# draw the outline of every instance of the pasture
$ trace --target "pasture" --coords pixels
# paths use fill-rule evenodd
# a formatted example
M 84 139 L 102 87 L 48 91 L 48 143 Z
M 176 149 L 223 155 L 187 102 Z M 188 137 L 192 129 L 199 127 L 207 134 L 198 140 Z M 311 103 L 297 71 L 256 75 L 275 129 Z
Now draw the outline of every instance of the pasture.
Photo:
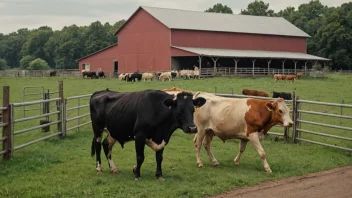
M 241 158 L 241 163 L 238 167 L 234 165 L 233 160 L 239 150 L 239 140 L 234 140 L 224 143 L 215 136 L 212 144 L 213 152 L 215 156 L 220 163 L 220 167 L 213 167 L 204 149 L 200 151 L 205 168 L 197 168 L 193 140 L 194 135 L 188 135 L 179 130 L 174 133 L 164 151 L 163 170 L 165 181 L 157 181 L 155 175 L 155 154 L 150 148 L 145 148 L 145 160 L 141 170 L 141 180 L 136 182 L 131 169 L 136 162 L 133 142 L 127 143 L 123 150 L 118 143 L 114 146 L 112 157 L 119 171 L 123 171 L 118 175 L 111 174 L 106 159 L 102 156 L 103 174 L 98 176 L 95 169 L 95 158 L 90 157 L 90 148 L 93 135 L 90 124 L 77 130 L 69 131 L 64 139 L 56 137 L 47 140 L 16 151 L 13 158 L 8 161 L 0 161 L 0 197 L 137 197 L 203 197 L 220 193 L 233 188 L 248 185 L 252 185 L 265 180 L 272 180 L 314 172 L 340 166 L 352 164 L 352 153 L 306 143 L 293 144 L 282 141 L 273 141 L 273 136 L 267 136 L 262 144 L 273 173 L 268 175 L 264 170 L 261 159 L 253 147 L 248 145 Z M 218 93 L 231 93 L 233 88 L 235 94 L 240 94 L 243 88 L 263 90 L 267 92 L 272 96 L 272 91 L 279 91 L 292 92 L 294 88 L 301 99 L 340 103 L 343 99 L 345 103 L 352 104 L 351 82 L 352 75 L 339 75 L 333 74 L 324 79 L 304 78 L 294 83 L 276 82 L 271 78 L 218 78 L 195 80 L 184 80 L 180 79 L 169 82 L 152 81 L 131 83 L 114 79 L 85 79 L 74 77 L 10 78 L 0 78 L 0 85 L 10 85 L 10 103 L 22 102 L 22 90 L 24 86 L 35 86 L 42 85 L 51 91 L 57 91 L 57 80 L 64 80 L 64 97 L 89 94 L 106 88 L 117 91 L 134 91 L 148 89 L 161 89 L 175 87 L 196 91 L 214 92 L 216 86 Z M 19 144 L 47 134 L 39 130 L 15 136 L 15 145 Z M 304 118 L 332 124 L 351 127 L 351 120 L 338 121 L 328 117 L 317 117 L 308 115 Z M 339 108 L 329 108 L 309 105 L 308 108 L 332 113 L 340 112 Z M 352 138 L 350 131 L 337 131 L 330 129 L 327 132 Z M 39 121 L 35 123 L 24 122 L 16 126 L 16 130 L 38 125 Z M 331 143 L 342 144 L 351 148 L 351 142 L 332 139 Z M 352 115 L 352 109 L 343 109 L 343 115 Z M 311 126 L 310 130 L 320 131 L 324 129 L 317 126 Z M 23 113 L 19 110 L 15 117 L 21 118 Z M 83 114 L 89 112 L 87 107 L 80 112 Z M 282 128 L 276 128 L 270 131 L 282 131 Z M 84 99 L 80 104 L 87 103 L 89 99 Z M 70 117 L 77 115 L 73 111 Z M 52 130 L 56 129 L 54 124 Z

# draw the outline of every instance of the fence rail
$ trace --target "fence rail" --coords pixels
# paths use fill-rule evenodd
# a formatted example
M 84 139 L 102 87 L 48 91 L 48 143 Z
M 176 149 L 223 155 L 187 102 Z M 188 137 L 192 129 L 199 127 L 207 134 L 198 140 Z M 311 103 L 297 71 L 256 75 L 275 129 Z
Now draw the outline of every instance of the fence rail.
M 0 126 L 3 132 L 0 141 L 2 144 L 2 149 L 0 153 L 6 161 L 12 156 L 14 151 L 44 140 L 57 136 L 64 137 L 68 131 L 74 130 L 90 124 L 91 120 L 85 120 L 85 118 L 89 118 L 90 114 L 89 109 L 89 100 L 92 94 L 68 97 L 64 100 L 63 91 L 63 86 L 62 81 L 59 81 L 59 91 L 55 92 L 47 92 L 43 100 L 28 101 L 19 103 L 9 104 L 9 87 L 3 87 L 3 103 L 0 109 L 2 116 L 0 122 Z M 316 101 L 300 100 L 293 91 L 293 100 L 285 100 L 287 105 L 291 107 L 290 112 L 294 122 L 292 129 L 292 139 L 294 143 L 300 142 L 304 142 L 326 146 L 339 149 L 346 151 L 352 151 L 348 146 L 333 144 L 322 141 L 316 141 L 309 136 L 305 137 L 300 137 L 304 134 L 308 134 L 315 137 L 316 136 L 342 141 L 352 141 L 352 136 L 344 137 L 339 134 L 329 134 L 329 132 L 316 130 L 307 128 L 310 125 L 343 130 L 352 131 L 352 126 L 340 126 L 327 123 L 319 120 L 319 122 L 306 120 L 301 117 L 305 114 L 315 116 L 331 117 L 335 119 L 342 119 L 347 120 L 352 119 L 352 115 L 342 115 L 342 108 L 352 108 L 352 104 L 344 104 L 321 102 Z M 57 130 L 43 137 L 38 137 L 37 139 L 26 142 L 19 145 L 15 145 L 15 136 L 39 129 L 50 128 L 42 132 L 49 132 L 52 125 L 57 125 Z M 19 118 L 15 110 L 22 107 L 40 104 L 43 106 L 43 111 L 38 114 L 30 115 L 31 116 Z M 341 115 L 335 113 L 314 111 L 310 109 L 304 109 L 302 104 L 317 105 L 334 108 L 341 108 Z M 223 97 L 238 98 L 252 98 L 268 100 L 274 100 L 277 98 L 252 96 L 235 94 L 232 88 L 232 94 L 225 94 L 217 93 L 217 89 L 215 86 L 215 95 Z M 271 129 L 283 129 L 282 132 L 270 131 L 267 133 L 271 135 L 283 136 L 288 142 L 290 128 L 277 125 Z M 40 118 L 45 118 L 44 123 L 42 119 L 39 125 L 14 130 L 16 125 L 24 122 L 36 120 Z M 56 110 L 50 112 L 50 103 L 55 103 Z M 51 94 L 58 94 L 58 97 L 50 99 Z M 49 119 L 54 117 L 55 119 L 50 121 Z M 345 133 L 349 135 L 352 133 Z

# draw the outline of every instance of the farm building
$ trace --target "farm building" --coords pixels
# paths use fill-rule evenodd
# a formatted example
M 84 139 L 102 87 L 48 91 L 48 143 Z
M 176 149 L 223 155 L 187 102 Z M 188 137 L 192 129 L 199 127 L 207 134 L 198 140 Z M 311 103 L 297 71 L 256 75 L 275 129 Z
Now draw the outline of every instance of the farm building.
M 296 68 L 302 69 L 317 63 L 324 64 L 328 59 L 307 54 L 307 40 L 310 36 L 283 18 L 214 13 L 150 7 L 143 6 L 138 8 L 128 20 L 115 33 L 118 38 L 118 43 L 79 59 L 79 71 L 85 70 L 96 71 L 101 69 L 106 72 L 122 73 L 131 72 L 150 72 L 186 69 L 193 69 L 194 64 L 201 69 L 201 75 L 213 75 L 218 73 L 229 74 L 236 74 L 245 70 L 251 74 L 270 74 L 276 72 L 282 73 L 296 72 Z

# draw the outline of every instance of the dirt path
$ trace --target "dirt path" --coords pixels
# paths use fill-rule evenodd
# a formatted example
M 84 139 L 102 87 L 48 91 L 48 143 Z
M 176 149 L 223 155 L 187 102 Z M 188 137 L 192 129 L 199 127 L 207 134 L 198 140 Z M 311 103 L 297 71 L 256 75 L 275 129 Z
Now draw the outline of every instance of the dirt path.
M 348 166 L 346 167 L 338 168 L 320 172 L 308 174 L 308 175 L 273 181 L 264 182 L 257 185 L 241 188 L 237 188 L 233 190 L 213 197 L 213 198 L 238 197 L 244 198 L 248 197 L 253 198 L 266 198 L 285 197 L 283 198 L 298 197 L 320 198 L 324 197 L 343 198 L 352 198 L 352 166 Z

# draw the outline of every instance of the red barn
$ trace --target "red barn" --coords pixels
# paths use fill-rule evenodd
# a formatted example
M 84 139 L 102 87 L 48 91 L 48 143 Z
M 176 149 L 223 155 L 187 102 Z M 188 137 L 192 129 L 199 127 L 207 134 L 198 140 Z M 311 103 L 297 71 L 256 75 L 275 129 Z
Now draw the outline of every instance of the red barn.
M 88 64 L 91 72 L 101 69 L 106 72 L 124 73 L 129 72 L 150 72 L 186 69 L 191 69 L 195 65 L 201 68 L 201 73 L 210 72 L 236 72 L 240 69 L 249 67 L 254 74 L 257 68 L 266 69 L 268 75 L 275 67 L 277 72 L 285 72 L 285 68 L 293 68 L 307 66 L 308 61 L 329 61 L 327 59 L 307 54 L 306 41 L 310 36 L 283 18 L 214 13 L 161 8 L 149 7 L 139 7 L 133 14 L 115 34 L 118 38 L 118 43 L 109 47 L 79 59 L 79 70 L 87 69 Z

